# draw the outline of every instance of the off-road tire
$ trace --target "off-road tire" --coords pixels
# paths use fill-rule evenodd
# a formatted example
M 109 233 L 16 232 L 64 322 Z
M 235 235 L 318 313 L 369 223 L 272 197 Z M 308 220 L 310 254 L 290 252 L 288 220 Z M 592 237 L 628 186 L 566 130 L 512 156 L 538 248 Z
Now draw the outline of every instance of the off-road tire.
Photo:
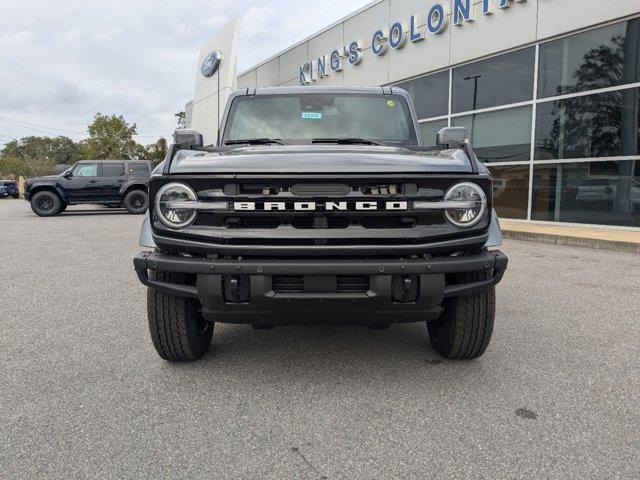
M 50 191 L 41 191 L 34 194 L 30 200 L 31 209 L 37 216 L 46 217 L 53 216 L 58 214 L 63 210 L 64 204 L 58 195 Z
M 147 304 L 149 327 L 153 344 L 157 352 L 163 359 L 176 362 L 197 360 L 206 353 L 211 342 L 214 325 L 203 318 L 200 312 L 200 302 L 196 299 L 175 296 L 158 292 L 152 288 L 148 288 L 147 297 Z M 151 272 L 150 278 L 171 283 L 186 284 L 186 274 L 170 272 Z
M 487 291 L 477 294 L 445 299 L 443 303 L 443 312 L 438 320 L 426 323 L 433 348 L 442 356 L 449 359 L 472 359 L 480 357 L 485 351 L 490 342 L 493 330 L 495 311 L 495 286 L 491 286 Z M 455 277 L 455 283 L 465 283 L 481 281 L 488 278 L 489 271 L 459 273 Z
M 126 194 L 124 199 L 123 204 L 129 213 L 134 214 L 141 214 L 145 213 L 148 207 L 148 195 L 146 191 L 142 190 L 132 190 Z

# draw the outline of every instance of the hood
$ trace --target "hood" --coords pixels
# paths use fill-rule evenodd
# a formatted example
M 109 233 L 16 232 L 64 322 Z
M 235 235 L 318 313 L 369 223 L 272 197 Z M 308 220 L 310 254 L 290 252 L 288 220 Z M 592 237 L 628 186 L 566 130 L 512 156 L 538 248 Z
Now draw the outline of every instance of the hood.
M 27 180 L 27 184 L 32 184 L 37 182 L 46 181 L 51 181 L 59 179 L 62 175 L 46 175 L 48 176 L 43 176 L 30 178 Z
M 444 150 L 416 151 L 404 148 L 385 146 L 299 145 L 268 145 L 228 149 L 212 152 L 181 150 L 175 156 L 171 165 L 170 173 L 175 174 L 200 173 L 225 173 L 230 174 L 267 173 L 298 174 L 325 173 L 472 173 L 469 159 L 462 150 Z

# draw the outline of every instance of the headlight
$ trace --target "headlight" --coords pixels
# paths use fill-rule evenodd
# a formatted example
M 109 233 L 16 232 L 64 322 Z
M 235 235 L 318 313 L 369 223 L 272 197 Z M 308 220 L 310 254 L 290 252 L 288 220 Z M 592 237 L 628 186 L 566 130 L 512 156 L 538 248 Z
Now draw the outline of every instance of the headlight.
M 179 202 L 197 202 L 197 194 L 188 186 L 181 183 L 169 183 L 161 188 L 156 194 L 155 203 L 155 210 L 160 220 L 166 225 L 171 228 L 178 229 L 183 228 L 191 224 L 194 220 L 197 214 L 197 209 L 185 208 L 184 204 L 179 206 Z M 179 207 L 174 206 L 178 203 Z
M 485 194 L 481 187 L 476 184 L 467 182 L 463 182 L 455 185 L 449 189 L 444 198 L 444 203 L 455 205 L 459 203 L 460 207 L 447 205 L 445 212 L 447 219 L 453 224 L 459 227 L 466 228 L 476 225 L 483 217 L 487 208 L 487 199 Z

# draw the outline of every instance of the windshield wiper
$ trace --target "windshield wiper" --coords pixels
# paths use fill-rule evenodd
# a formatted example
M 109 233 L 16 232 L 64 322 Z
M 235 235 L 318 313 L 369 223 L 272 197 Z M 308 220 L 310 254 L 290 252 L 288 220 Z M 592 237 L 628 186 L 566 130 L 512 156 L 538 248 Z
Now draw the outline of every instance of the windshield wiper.
M 250 139 L 225 140 L 224 145 L 241 145 L 245 144 L 250 145 L 258 145 L 273 144 L 286 145 L 283 141 L 279 139 L 263 138 L 254 138 Z
M 381 145 L 380 143 L 370 140 L 362 138 L 352 137 L 345 138 L 316 138 L 312 139 L 312 143 L 325 143 L 346 144 L 346 145 L 350 144 L 355 145 L 355 144 L 370 145 Z

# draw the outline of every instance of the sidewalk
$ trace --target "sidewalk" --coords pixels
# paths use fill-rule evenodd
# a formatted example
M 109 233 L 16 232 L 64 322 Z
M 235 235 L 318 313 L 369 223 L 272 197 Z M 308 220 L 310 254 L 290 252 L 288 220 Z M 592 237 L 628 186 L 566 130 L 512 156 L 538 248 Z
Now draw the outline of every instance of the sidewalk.
M 576 246 L 596 249 L 620 251 L 640 254 L 640 231 L 625 230 L 601 227 L 592 227 L 552 225 L 505 220 L 501 220 L 500 224 L 504 238 L 511 239 L 545 243 L 552 243 L 561 245 Z

